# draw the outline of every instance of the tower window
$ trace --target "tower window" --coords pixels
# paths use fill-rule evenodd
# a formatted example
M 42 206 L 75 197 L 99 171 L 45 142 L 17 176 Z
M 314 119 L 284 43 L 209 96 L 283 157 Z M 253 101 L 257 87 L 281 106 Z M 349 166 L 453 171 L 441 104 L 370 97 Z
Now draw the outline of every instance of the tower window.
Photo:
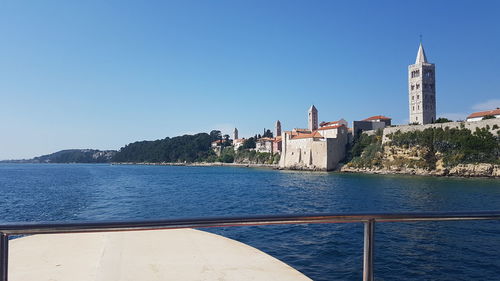
M 417 95 L 417 101 L 419 99 L 419 95 Z
M 416 84 L 416 89 L 419 89 L 420 88 L 420 84 Z
M 416 88 L 415 87 L 414 85 L 411 85 L 411 89 L 412 91 Z

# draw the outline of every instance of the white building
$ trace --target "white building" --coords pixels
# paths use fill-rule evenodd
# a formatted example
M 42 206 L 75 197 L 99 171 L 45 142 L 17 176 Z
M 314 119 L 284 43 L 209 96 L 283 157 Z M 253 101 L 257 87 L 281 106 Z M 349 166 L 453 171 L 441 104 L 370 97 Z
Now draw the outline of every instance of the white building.
M 341 160 L 345 158 L 346 148 L 348 140 L 348 128 L 343 124 L 331 125 L 318 128 L 317 113 L 317 109 L 313 106 L 309 109 L 308 116 L 308 122 L 309 126 L 313 130 L 297 129 L 283 132 L 282 139 L 282 151 L 279 165 L 281 168 L 290 169 L 323 170 L 332 170 L 336 168 Z
M 242 139 L 233 139 L 233 146 L 235 151 L 236 151 L 241 147 L 242 147 L 246 139 L 244 138 L 240 138 Z
M 467 117 L 466 121 L 470 122 L 473 121 L 479 121 L 483 120 L 484 117 L 488 116 L 492 116 L 496 118 L 500 118 L 500 108 L 495 108 L 497 109 L 487 111 L 477 112 L 471 114 Z
M 257 140 L 256 141 L 256 146 L 255 151 L 259 152 L 272 153 L 273 153 L 273 146 L 274 138 L 270 138 L 264 137 Z

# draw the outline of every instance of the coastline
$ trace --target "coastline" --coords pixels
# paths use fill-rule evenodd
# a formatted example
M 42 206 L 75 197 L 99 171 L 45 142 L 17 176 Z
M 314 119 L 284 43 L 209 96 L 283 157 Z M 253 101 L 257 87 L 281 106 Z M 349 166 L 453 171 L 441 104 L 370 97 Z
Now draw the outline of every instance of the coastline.
M 341 166 L 334 170 L 329 171 L 321 169 L 310 169 L 302 167 L 283 168 L 276 164 L 237 163 L 208 162 L 186 163 L 178 163 L 162 162 L 158 163 L 152 162 L 110 162 L 109 165 L 135 165 L 158 166 L 175 166 L 198 167 L 229 167 L 252 168 L 261 168 L 279 170 L 299 171 L 308 172 L 331 172 L 343 174 L 361 174 L 384 175 L 408 175 L 413 176 L 436 177 L 471 178 L 479 178 L 500 179 L 500 165 L 482 163 L 478 164 L 461 164 L 449 169 L 433 170 L 429 170 L 413 168 L 396 168 L 392 169 L 382 168 L 356 168 L 345 165 Z M 54 163 L 57 164 L 79 164 L 77 163 Z M 84 163 L 87 164 L 107 164 L 105 163 Z M 31 164 L 48 164 L 46 163 L 28 163 Z M 10 164 L 21 164 L 19 163 L 7 163 Z
M 245 163 L 234 163 L 212 162 L 205 162 L 183 163 L 178 163 L 162 162 L 158 163 L 152 162 L 112 162 L 111 165 L 140 165 L 163 166 L 178 166 L 201 167 L 212 167 L 216 166 L 237 167 L 256 168 L 260 168 L 279 169 L 279 166 L 276 164 L 267 164 Z

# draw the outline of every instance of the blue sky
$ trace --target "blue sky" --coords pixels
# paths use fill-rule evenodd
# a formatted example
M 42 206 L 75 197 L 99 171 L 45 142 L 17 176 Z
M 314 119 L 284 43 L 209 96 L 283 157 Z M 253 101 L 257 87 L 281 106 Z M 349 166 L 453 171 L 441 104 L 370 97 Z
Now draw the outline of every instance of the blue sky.
M 421 33 L 428 59 L 436 65 L 437 115 L 463 119 L 470 112 L 500 106 L 500 36 L 500 1 L 277 1 L 273 0 L 241 1 L 62 1 L 7 1 L 0 3 L 0 159 L 27 158 L 68 148 L 118 149 L 130 142 L 220 129 L 227 134 L 235 125 L 243 136 L 250 136 L 274 125 L 278 118 L 286 129 L 306 126 L 306 111 L 312 103 L 318 108 L 320 122 L 345 118 L 349 122 L 380 114 L 392 117 L 394 123 L 407 123 L 407 66 L 414 62 Z

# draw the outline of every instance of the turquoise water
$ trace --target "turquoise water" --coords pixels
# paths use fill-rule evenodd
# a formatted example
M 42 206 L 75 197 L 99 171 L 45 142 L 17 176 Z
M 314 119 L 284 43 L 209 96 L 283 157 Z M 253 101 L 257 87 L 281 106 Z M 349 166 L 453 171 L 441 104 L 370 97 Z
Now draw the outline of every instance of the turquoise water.
M 0 223 L 11 222 L 126 220 L 187 217 L 270 214 L 290 214 L 336 212 L 400 212 L 500 210 L 500 180 L 484 179 L 456 179 L 398 176 L 381 176 L 277 171 L 273 170 L 224 167 L 113 166 L 109 165 L 45 164 L 0 164 Z M 376 227 L 375 277 L 379 280 L 500 280 L 500 221 L 479 222 L 379 223 Z M 238 227 L 209 230 L 256 247 L 280 259 L 316 280 L 361 280 L 363 224 L 332 224 L 328 225 L 309 225 Z

